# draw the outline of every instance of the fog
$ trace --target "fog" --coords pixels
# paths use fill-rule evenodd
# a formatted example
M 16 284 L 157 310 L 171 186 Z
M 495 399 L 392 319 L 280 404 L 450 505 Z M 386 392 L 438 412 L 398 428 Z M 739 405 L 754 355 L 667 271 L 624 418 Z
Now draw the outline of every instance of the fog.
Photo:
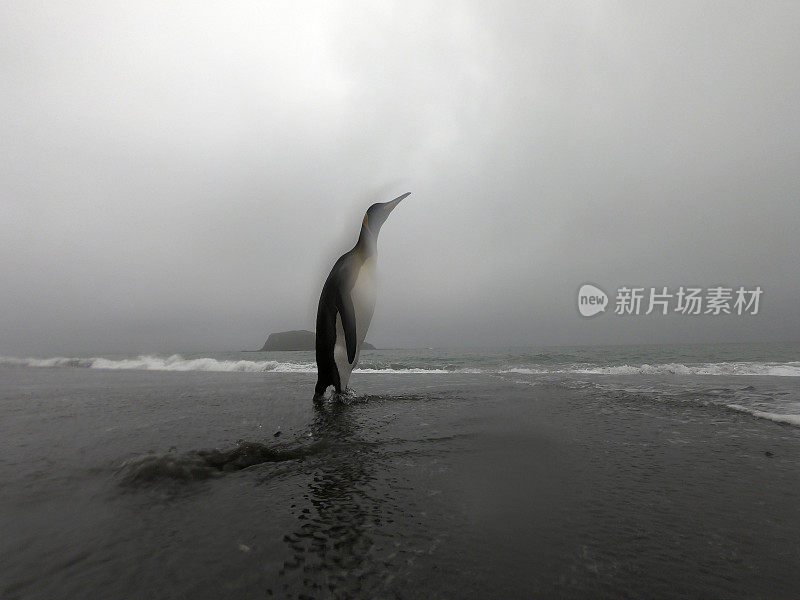
M 787 3 L 460 3 L 96 2 L 0 3 L 0 299 L 0 354 L 45 356 L 121 352 L 196 352 L 260 348 L 269 331 L 312 328 L 321 285 L 336 258 L 354 245 L 366 207 L 411 191 L 380 231 L 379 297 L 368 340 L 380 347 L 610 344 L 800 340 L 800 4 Z M 576 292 L 583 282 L 597 283 L 612 296 L 619 286 L 763 288 L 758 315 L 615 315 L 612 310 L 587 320 L 576 311 Z

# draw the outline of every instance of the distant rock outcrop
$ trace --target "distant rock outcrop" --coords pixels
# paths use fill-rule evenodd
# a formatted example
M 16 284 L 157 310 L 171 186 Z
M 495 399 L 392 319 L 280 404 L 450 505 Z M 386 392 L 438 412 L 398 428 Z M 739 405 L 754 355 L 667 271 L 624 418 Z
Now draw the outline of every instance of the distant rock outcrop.
M 271 333 L 260 351 L 310 351 L 315 349 L 315 333 L 307 330 L 294 330 L 285 332 Z M 362 345 L 362 349 L 376 349 L 372 344 L 365 342 Z

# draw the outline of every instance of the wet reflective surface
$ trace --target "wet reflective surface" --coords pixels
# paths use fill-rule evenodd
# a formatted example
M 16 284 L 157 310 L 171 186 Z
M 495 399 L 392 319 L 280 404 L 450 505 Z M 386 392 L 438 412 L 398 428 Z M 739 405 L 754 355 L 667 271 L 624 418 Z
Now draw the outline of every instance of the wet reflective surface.
M 794 598 L 800 589 L 794 576 L 800 569 L 800 437 L 797 430 L 711 406 L 665 402 L 481 376 L 362 376 L 359 397 L 348 405 L 332 403 L 315 410 L 309 399 L 314 377 L 304 374 L 87 372 L 6 369 L 1 401 L 3 495 L 0 499 L 2 598 L 149 597 L 194 598 L 362 598 L 657 597 Z

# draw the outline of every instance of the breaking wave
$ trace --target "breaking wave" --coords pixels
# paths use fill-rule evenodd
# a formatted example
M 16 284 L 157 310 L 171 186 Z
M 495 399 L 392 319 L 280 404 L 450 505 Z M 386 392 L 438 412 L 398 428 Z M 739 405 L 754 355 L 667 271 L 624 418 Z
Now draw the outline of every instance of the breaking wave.
M 721 362 L 719 363 L 706 363 L 685 365 L 681 363 L 645 364 L 635 365 L 624 364 L 620 365 L 600 366 L 588 364 L 556 365 L 549 367 L 514 367 L 491 372 L 528 375 L 559 374 L 622 375 L 674 375 L 759 376 L 800 377 L 800 362 L 774 363 L 750 362 Z M 464 372 L 487 372 L 478 370 L 464 370 Z
M 355 371 L 370 374 L 446 374 L 451 373 L 544 375 L 555 374 L 624 375 L 692 375 L 800 377 L 800 362 L 724 362 L 689 364 L 682 363 L 601 365 L 586 363 L 569 363 L 522 366 L 457 366 L 446 364 L 424 365 L 425 360 L 402 362 L 382 362 L 366 360 Z M 186 358 L 181 355 L 175 354 L 170 356 L 143 355 L 133 358 L 112 358 L 100 357 L 84 358 L 68 357 L 32 358 L 0 357 L 0 366 L 15 366 L 49 368 L 83 368 L 117 370 L 197 371 L 222 372 L 251 372 L 316 373 L 316 364 L 312 361 L 246 360 L 230 360 L 208 357 Z
M 735 404 L 726 404 L 727 407 L 736 411 L 749 414 L 757 418 L 769 420 L 781 424 L 790 425 L 800 427 L 800 414 L 791 414 L 771 412 L 759 410 L 753 408 Z
M 316 364 L 312 362 L 285 362 L 273 360 L 254 361 L 250 360 L 219 360 L 211 357 L 189 358 L 176 354 L 168 357 L 162 357 L 151 355 L 142 355 L 135 358 L 113 359 L 101 357 L 83 358 L 66 357 L 32 358 L 0 357 L 0 366 L 18 366 L 40 368 L 82 368 L 116 370 L 194 371 L 221 372 L 251 372 L 316 373 Z M 423 374 L 450 373 L 455 371 L 437 368 L 431 369 L 416 367 L 366 367 L 355 369 L 362 373 L 396 373 Z M 463 370 L 467 372 L 485 372 L 480 370 Z
M 31 367 L 64 367 L 121 370 L 195 371 L 234 372 L 316 372 L 315 363 L 297 363 L 268 360 L 261 361 L 241 360 L 219 360 L 209 357 L 185 358 L 178 354 L 167 357 L 148 355 L 142 355 L 135 358 L 113 359 L 100 357 L 88 358 L 74 358 L 58 357 L 42 359 L 26 358 L 0 357 L 0 365 L 13 365 Z
M 702 375 L 759 375 L 796 377 L 800 376 L 800 362 L 775 363 L 771 362 L 721 362 L 717 363 L 706 363 L 687 365 L 680 363 L 629 365 L 578 368 L 571 371 L 560 371 L 590 374 L 628 375 L 645 374 Z

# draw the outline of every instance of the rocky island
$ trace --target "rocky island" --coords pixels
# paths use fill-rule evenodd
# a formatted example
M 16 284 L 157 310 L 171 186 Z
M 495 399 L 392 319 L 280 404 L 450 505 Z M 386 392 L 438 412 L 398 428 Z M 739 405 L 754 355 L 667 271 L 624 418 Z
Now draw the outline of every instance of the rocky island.
M 315 350 L 315 333 L 307 330 L 293 330 L 284 332 L 271 333 L 260 351 L 308 351 Z M 365 342 L 362 345 L 362 349 L 376 349 L 372 344 Z

